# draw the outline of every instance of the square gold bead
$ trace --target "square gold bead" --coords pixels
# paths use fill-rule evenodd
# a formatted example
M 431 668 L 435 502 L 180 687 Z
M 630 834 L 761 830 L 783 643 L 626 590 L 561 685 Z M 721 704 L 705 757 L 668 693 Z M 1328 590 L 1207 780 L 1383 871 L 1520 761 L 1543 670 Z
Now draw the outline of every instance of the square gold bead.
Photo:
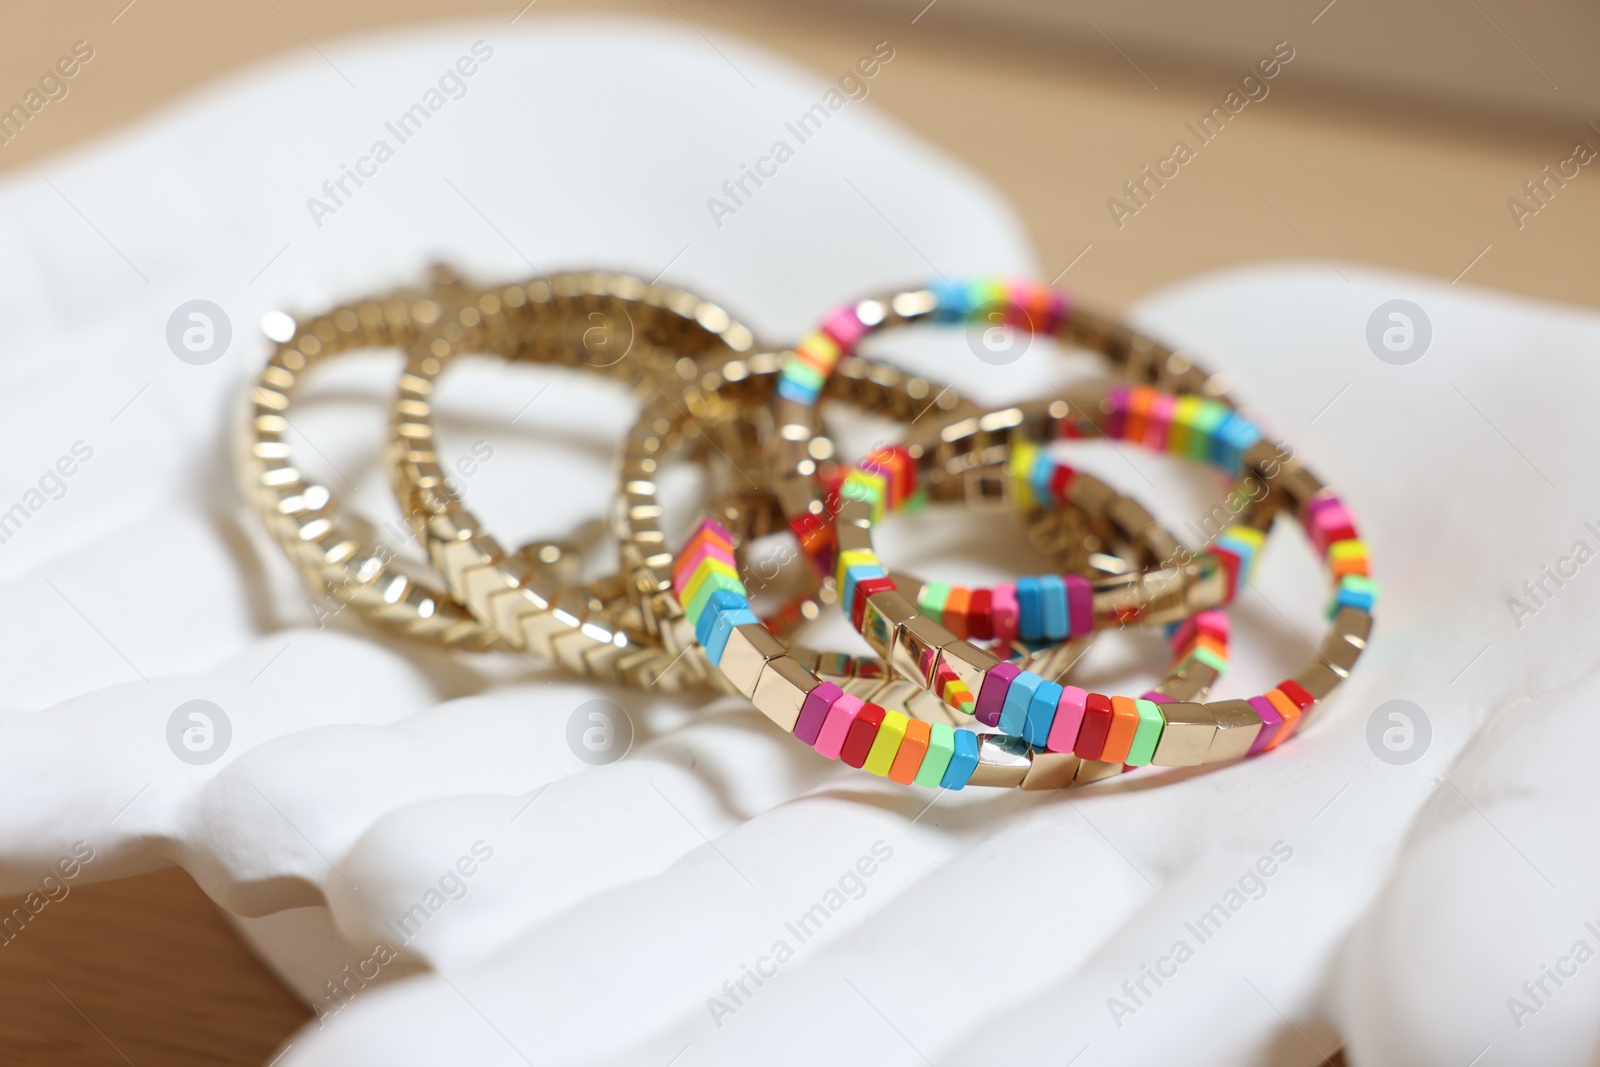
M 1024 781 L 1031 766 L 1029 747 L 1019 739 L 999 734 L 978 734 L 979 761 L 968 782 L 968 785 L 1007 788 L 1017 788 Z
M 1248 702 L 1243 700 L 1226 700 L 1205 705 L 1215 719 L 1218 728 L 1202 763 L 1209 764 L 1227 762 L 1244 757 L 1262 727 L 1261 717 Z
M 951 669 L 955 675 L 971 692 L 975 698 L 981 690 L 987 671 L 999 664 L 998 658 L 964 640 L 958 639 L 943 647 L 940 659 L 942 665 Z
M 894 644 L 889 653 L 889 665 L 894 672 L 923 686 L 930 686 L 935 675 L 942 648 L 957 641 L 952 633 L 925 616 L 915 616 L 898 627 Z
M 1306 668 L 1294 676 L 1293 680 L 1303 688 L 1314 700 L 1321 701 L 1328 697 L 1343 679 L 1338 673 L 1323 663 L 1318 662 Z
M 1292 508 L 1297 512 L 1310 500 L 1325 488 L 1321 482 L 1307 470 L 1296 463 L 1279 475 L 1277 488 L 1281 489 L 1290 499 Z
M 836 527 L 836 534 L 839 552 L 856 551 L 871 551 L 873 547 L 873 538 L 870 530 L 864 527 L 855 525 L 847 525 L 841 522 Z
M 1142 607 L 1141 620 L 1147 624 L 1164 623 L 1187 617 L 1194 612 L 1186 608 L 1191 583 L 1184 567 L 1168 566 L 1144 572 L 1138 584 L 1139 598 Z M 1216 606 L 1212 603 L 1204 606 Z
M 898 628 L 917 615 L 916 607 L 899 591 L 887 591 L 869 596 L 864 607 L 862 633 L 868 644 L 880 657 L 887 658 L 890 654 Z
M 792 657 L 785 655 L 769 661 L 760 675 L 753 696 L 754 705 L 785 732 L 792 732 L 807 695 L 820 684 L 819 680 Z
M 782 643 L 759 623 L 747 623 L 734 628 L 728 639 L 720 664 L 722 672 L 737 691 L 747 697 L 753 696 L 761 675 L 768 661 L 784 656 L 786 651 Z
M 1369 613 L 1357 607 L 1346 606 L 1340 609 L 1333 619 L 1331 631 L 1363 649 L 1370 636 L 1372 617 Z
M 1156 687 L 1158 692 L 1176 702 L 1192 702 L 1202 700 L 1219 677 L 1219 673 L 1207 664 L 1192 660 L 1179 673 L 1165 680 Z
M 1081 760 L 1075 773 L 1074 782 L 1078 785 L 1084 785 L 1115 776 L 1122 772 L 1122 765 L 1118 763 L 1105 762 L 1094 760 Z
M 1080 761 L 1073 753 L 1058 753 L 1034 748 L 1031 765 L 1020 786 L 1025 791 L 1047 790 L 1065 788 L 1073 785 Z
M 870 528 L 872 523 L 872 506 L 863 500 L 850 499 L 843 502 L 836 515 L 836 523 L 839 528 L 850 527 Z
M 1227 575 L 1216 556 L 1204 554 L 1184 565 L 1186 584 L 1184 595 L 1185 613 L 1191 615 L 1201 610 L 1221 606 L 1227 602 Z
M 1341 677 L 1346 677 L 1359 658 L 1363 650 L 1362 646 L 1350 642 L 1346 636 L 1336 633 L 1331 633 L 1325 636 L 1319 647 L 1319 660 Z
M 1204 763 L 1218 730 L 1217 720 L 1206 704 L 1188 701 L 1173 701 L 1158 705 L 1166 722 L 1150 763 L 1159 766 L 1194 766 Z

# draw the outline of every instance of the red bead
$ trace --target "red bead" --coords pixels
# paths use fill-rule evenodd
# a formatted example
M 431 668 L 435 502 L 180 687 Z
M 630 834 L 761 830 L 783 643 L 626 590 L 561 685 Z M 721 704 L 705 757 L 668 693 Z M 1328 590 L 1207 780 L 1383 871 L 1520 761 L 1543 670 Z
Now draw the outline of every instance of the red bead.
M 1081 759 L 1099 760 L 1112 725 L 1114 715 L 1110 697 L 1096 693 L 1089 693 L 1086 699 L 1084 715 L 1073 753 Z
M 989 640 L 993 638 L 992 611 L 992 589 L 984 588 L 973 592 L 968 609 L 967 622 L 970 638 L 980 640 Z
M 1074 468 L 1064 465 L 1058 465 L 1051 478 L 1050 491 L 1054 500 L 1064 503 L 1067 498 L 1067 494 L 1070 484 L 1076 473 Z
M 884 707 L 869 702 L 865 704 L 850 727 L 840 751 L 841 761 L 856 769 L 863 766 L 886 714 Z
M 892 579 L 886 577 L 864 579 L 856 584 L 854 598 L 852 605 L 852 623 L 859 632 L 864 626 L 864 614 L 868 597 L 877 593 L 894 591 L 897 587 Z
M 1315 699 L 1300 685 L 1292 680 L 1287 680 L 1279 683 L 1277 687 L 1287 697 L 1303 712 L 1315 703 Z
M 1236 598 L 1238 591 L 1238 583 L 1240 568 L 1240 560 L 1238 556 L 1225 549 L 1214 547 L 1210 550 L 1218 560 L 1225 573 L 1227 594 L 1227 600 L 1231 601 Z

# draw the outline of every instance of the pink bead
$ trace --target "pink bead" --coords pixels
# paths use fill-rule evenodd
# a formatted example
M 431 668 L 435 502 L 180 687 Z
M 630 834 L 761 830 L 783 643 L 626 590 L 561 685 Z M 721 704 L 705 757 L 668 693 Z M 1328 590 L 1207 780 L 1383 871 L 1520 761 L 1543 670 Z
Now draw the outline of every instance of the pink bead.
M 815 744 L 828 713 L 834 703 L 843 696 L 842 690 L 833 682 L 823 682 L 809 693 L 803 702 L 801 711 L 793 730 L 794 735 L 808 744 Z
M 1330 544 L 1354 532 L 1354 523 L 1352 517 L 1342 504 L 1335 501 L 1308 515 L 1308 531 L 1315 546 L 1319 552 L 1325 553 Z
M 1161 452 L 1166 451 L 1170 426 L 1177 400 L 1175 395 L 1159 392 L 1154 399 L 1147 415 L 1145 436 L 1147 445 L 1154 451 Z
M 1042 332 L 1042 325 L 1034 321 L 1034 311 L 1038 298 L 1038 287 L 1029 280 L 1014 280 L 1007 287 L 1007 301 L 1009 306 L 1006 310 L 1006 322 L 1013 327 L 1030 332 Z
M 1129 388 L 1121 386 L 1111 389 L 1108 399 L 1110 403 L 1105 423 L 1104 436 L 1112 440 L 1121 440 L 1125 438 L 1129 405 Z
M 1080 575 L 1070 574 L 1064 576 L 1068 603 L 1069 631 L 1074 637 L 1092 632 L 1094 628 L 1093 599 L 1092 587 L 1086 578 Z
M 1255 755 L 1266 748 L 1284 725 L 1281 713 L 1263 696 L 1250 697 L 1248 702 L 1261 718 L 1263 725 L 1248 750 L 1247 755 Z
M 838 759 L 848 731 L 865 705 L 860 698 L 850 694 L 842 694 L 832 705 L 817 737 L 814 747 L 820 753 L 829 759 Z
M 853 307 L 844 307 L 833 310 L 827 317 L 822 328 L 839 346 L 842 354 L 851 352 L 869 329 L 857 316 Z
M 997 727 L 1012 681 L 1022 673 L 1016 665 L 1008 662 L 1002 662 L 988 669 L 975 703 L 974 717 L 985 725 Z
M 1148 700 L 1154 703 L 1160 704 L 1173 702 L 1173 698 L 1154 690 L 1149 690 L 1142 694 L 1139 699 Z
M 1067 753 L 1072 752 L 1076 743 L 1085 709 L 1087 694 L 1085 690 L 1074 686 L 1064 686 L 1046 743 L 1047 751 Z
M 1308 516 L 1314 516 L 1326 508 L 1335 507 L 1342 507 L 1342 503 L 1337 495 L 1325 491 L 1306 503 L 1304 510 Z
M 1016 639 L 1018 634 L 1019 607 L 1014 584 L 1008 583 L 993 587 L 991 602 L 992 630 L 995 639 L 1008 642 Z

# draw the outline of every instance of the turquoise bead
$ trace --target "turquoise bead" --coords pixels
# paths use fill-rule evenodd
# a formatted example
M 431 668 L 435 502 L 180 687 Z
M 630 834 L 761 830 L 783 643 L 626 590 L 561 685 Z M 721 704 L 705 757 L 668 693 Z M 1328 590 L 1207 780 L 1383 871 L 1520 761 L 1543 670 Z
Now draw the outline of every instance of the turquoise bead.
M 1057 708 L 1064 691 L 1063 686 L 1051 681 L 1043 681 L 1036 689 L 1028 706 L 1022 738 L 1036 748 L 1045 749 Z
M 1001 733 L 1020 737 L 1026 723 L 1029 708 L 1038 689 L 1045 682 L 1042 677 L 1030 671 L 1023 671 L 1012 680 L 1002 707 L 998 728 Z
M 970 730 L 954 729 L 954 751 L 940 782 L 942 789 L 961 790 L 970 779 L 978 763 L 978 748 L 977 735 Z

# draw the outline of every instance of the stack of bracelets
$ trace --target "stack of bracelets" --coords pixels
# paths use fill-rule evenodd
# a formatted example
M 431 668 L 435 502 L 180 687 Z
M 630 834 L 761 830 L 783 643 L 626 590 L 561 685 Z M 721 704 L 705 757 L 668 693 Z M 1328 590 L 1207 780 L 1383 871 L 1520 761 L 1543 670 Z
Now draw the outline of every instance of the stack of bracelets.
M 385 294 L 302 319 L 271 315 L 273 352 L 247 398 L 240 480 L 274 538 L 313 584 L 394 633 L 468 652 L 511 651 L 579 677 L 643 687 L 740 695 L 814 752 L 902 784 L 956 790 L 972 784 L 1058 790 L 1139 768 L 1222 764 L 1273 750 L 1302 730 L 1353 667 L 1369 636 L 1376 593 L 1364 546 L 1341 500 L 1234 404 L 1224 381 L 1122 324 L 1076 308 L 1062 293 L 1029 282 L 983 279 L 872 296 L 836 310 L 790 350 L 767 347 L 716 303 L 622 274 L 575 272 L 479 289 L 440 267 L 426 288 Z M 641 414 L 623 440 L 611 527 L 621 547 L 615 574 L 583 584 L 570 542 L 540 542 L 507 551 L 463 504 L 436 453 L 434 389 L 458 356 L 474 354 L 598 372 L 638 392 Z M 397 349 L 404 361 L 390 422 L 389 469 L 408 533 L 425 548 L 426 563 L 398 555 L 293 462 L 289 410 L 307 371 L 328 356 L 369 349 Z M 1040 334 L 1105 357 L 1112 377 L 1077 384 L 1040 400 L 985 411 L 946 387 L 856 354 L 867 336 L 895 326 L 979 322 Z M 1311 663 L 1259 696 L 1208 699 L 1228 664 L 1229 614 L 1280 513 L 1296 518 L 1330 572 L 1329 628 Z M 1014 518 L 1048 562 L 1048 571 L 980 588 L 914 578 L 880 560 L 875 530 L 887 513 L 955 503 Z M 1057 457 L 1089 437 L 1130 443 L 1217 469 L 1233 481 L 1226 525 L 1205 546 L 1185 547 L 1136 500 Z M 1071 684 L 1073 669 L 1098 632 L 1126 627 L 1162 627 L 1173 657 L 1161 682 L 1139 695 L 1106 695 Z M 709 510 L 676 547 L 667 534 L 661 475 L 674 463 L 700 463 L 712 488 Z M 787 533 L 797 546 L 786 597 L 759 614 L 746 581 L 754 542 Z M 823 420 L 827 416 L 871 415 L 903 425 L 901 440 L 844 463 Z M 865 641 L 858 652 L 818 650 L 792 642 L 795 630 L 837 608 Z M 625 352 L 600 351 L 613 332 L 630 340 Z

